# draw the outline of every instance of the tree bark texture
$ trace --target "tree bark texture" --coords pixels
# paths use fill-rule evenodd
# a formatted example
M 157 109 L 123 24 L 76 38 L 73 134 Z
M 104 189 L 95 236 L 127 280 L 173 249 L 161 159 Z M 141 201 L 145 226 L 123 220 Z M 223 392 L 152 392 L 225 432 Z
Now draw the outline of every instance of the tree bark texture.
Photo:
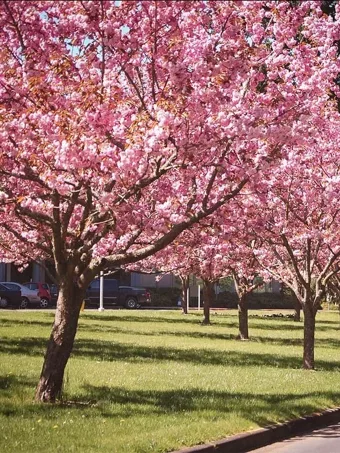
M 211 324 L 210 323 L 210 309 L 213 304 L 215 297 L 214 285 L 213 282 L 207 280 L 203 280 L 203 299 L 204 303 L 203 308 L 204 318 L 202 322 L 202 324 L 207 325 Z
M 239 297 L 238 306 L 239 329 L 239 332 L 238 339 L 243 340 L 247 340 L 249 339 L 248 318 L 248 308 L 246 296 L 246 293 L 242 293 Z
M 309 370 L 313 370 L 315 365 L 314 356 L 315 332 L 315 319 L 316 313 L 313 309 L 312 300 L 310 304 L 306 304 L 303 309 L 304 313 L 304 339 L 303 362 L 303 368 Z
M 188 295 L 189 281 L 189 277 L 187 276 L 185 277 L 180 277 L 181 282 L 182 286 L 182 292 L 181 301 L 183 315 L 188 313 Z
M 58 298 L 55 318 L 50 338 L 48 343 L 40 378 L 36 391 L 35 398 L 36 402 L 48 402 L 53 403 L 62 397 L 63 380 L 65 368 L 72 351 L 78 323 L 80 308 L 86 292 L 81 290 L 72 283 L 61 286 Z
M 294 321 L 299 322 L 301 321 L 301 305 L 299 301 L 297 299 L 294 303 Z

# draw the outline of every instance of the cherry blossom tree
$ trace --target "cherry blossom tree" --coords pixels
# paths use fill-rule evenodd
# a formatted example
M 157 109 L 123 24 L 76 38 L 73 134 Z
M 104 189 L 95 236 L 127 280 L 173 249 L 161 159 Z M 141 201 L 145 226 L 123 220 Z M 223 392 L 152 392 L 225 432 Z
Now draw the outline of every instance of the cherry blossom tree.
M 188 230 L 184 231 L 173 243 L 164 249 L 148 258 L 128 267 L 131 270 L 136 270 L 168 273 L 170 272 L 179 277 L 182 291 L 181 298 L 181 302 L 183 313 L 187 314 L 188 301 L 187 297 L 190 279 L 191 274 L 196 276 L 202 279 L 203 283 L 204 317 L 202 324 L 210 324 L 210 309 L 214 296 L 214 284 L 223 274 L 223 267 L 218 259 L 222 245 L 216 232 L 211 226 L 211 221 L 206 226 L 205 222 L 195 226 Z
M 193 265 L 193 272 L 203 280 L 204 304 L 204 324 L 210 324 L 209 310 L 214 298 L 214 284 L 226 276 L 232 276 L 238 299 L 239 339 L 244 340 L 249 339 L 248 318 L 248 295 L 261 284 L 261 280 L 255 281 L 255 277 L 261 272 L 253 252 L 254 243 L 253 236 L 249 237 L 247 225 L 247 213 L 241 212 L 241 206 L 234 202 L 218 212 L 219 222 L 215 221 L 215 215 L 209 228 L 194 228 L 194 230 L 200 229 L 201 237 L 198 230 L 195 234 L 196 248 L 190 252 L 194 258 Z M 239 222 L 237 226 L 229 223 L 229 219 L 236 215 Z M 243 192 L 243 196 L 248 197 Z
M 36 394 L 36 401 L 53 402 L 60 396 L 65 367 L 73 347 L 81 304 L 90 281 L 102 270 L 114 269 L 141 260 L 167 246 L 182 232 L 211 215 L 240 192 L 262 167 L 274 167 L 280 159 L 282 146 L 304 142 L 304 137 L 324 108 L 337 71 L 334 45 L 336 23 L 322 13 L 319 2 L 308 1 L 292 6 L 291 2 L 159 1 L 13 1 L 3 0 L 0 6 L 0 123 L 1 169 L 0 201 L 1 259 L 23 264 L 32 259 L 53 259 L 60 288 L 55 318 Z
M 183 314 L 187 314 L 189 302 L 188 299 L 188 292 L 190 281 L 190 275 L 194 270 L 191 252 L 191 248 L 192 244 L 188 241 L 189 236 L 193 241 L 193 236 L 189 230 L 185 230 L 180 236 L 167 247 L 152 255 L 131 265 L 124 267 L 129 271 L 134 271 L 146 273 L 157 273 L 166 274 L 171 273 L 177 277 L 181 283 L 181 294 L 180 299 L 182 311 Z
M 192 262 L 192 272 L 203 281 L 203 312 L 204 316 L 202 322 L 203 325 L 210 325 L 210 310 L 215 300 L 215 285 L 219 279 L 224 276 L 224 267 L 221 261 L 223 254 L 223 244 L 219 235 L 212 222 L 211 225 L 200 226 L 199 228 L 194 228 L 192 232 L 192 246 L 189 252 Z
M 261 213 L 262 218 L 258 220 L 261 231 L 261 246 L 256 251 L 257 258 L 264 268 L 273 276 L 281 280 L 292 289 L 302 307 L 304 315 L 304 342 L 303 367 L 307 369 L 315 369 L 314 353 L 315 317 L 328 285 L 338 275 L 340 268 L 340 245 L 339 226 L 340 222 L 338 202 L 340 191 L 340 168 L 337 154 L 333 150 L 339 146 L 338 134 L 339 122 L 329 118 L 328 124 L 324 124 L 318 134 L 313 134 L 308 149 L 287 150 L 287 158 L 275 175 L 276 180 L 275 187 L 269 181 L 263 182 L 266 187 L 266 207 Z
M 229 269 L 231 273 L 238 298 L 238 307 L 239 329 L 238 339 L 242 340 L 249 340 L 248 313 L 248 296 L 257 288 L 262 284 L 261 279 L 256 281 L 255 277 L 259 274 L 257 261 L 253 254 L 252 248 L 246 242 L 241 244 L 236 248 L 234 250 L 233 257 L 233 261 L 230 261 L 229 265 Z

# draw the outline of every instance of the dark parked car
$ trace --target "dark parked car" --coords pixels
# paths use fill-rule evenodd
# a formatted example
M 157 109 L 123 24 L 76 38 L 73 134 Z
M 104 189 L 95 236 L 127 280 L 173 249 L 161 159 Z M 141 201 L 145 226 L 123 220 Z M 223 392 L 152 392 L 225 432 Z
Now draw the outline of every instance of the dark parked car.
M 133 309 L 150 304 L 151 299 L 150 293 L 144 288 L 140 288 L 128 286 L 120 286 L 118 280 L 114 279 L 108 279 L 104 278 L 103 295 L 103 305 L 115 305 Z M 90 304 L 95 305 L 99 308 L 100 286 L 100 280 L 99 278 L 92 281 L 88 289 L 87 296 Z
M 51 304 L 52 306 L 56 306 L 58 297 L 59 291 L 58 285 L 54 284 L 51 284 L 49 285 L 51 297 Z M 86 296 L 85 299 L 85 304 L 88 304 L 89 302 L 89 301 Z
M 51 303 L 51 295 L 49 289 L 49 285 L 45 283 L 37 282 L 28 282 L 23 285 L 32 290 L 38 291 L 38 297 L 39 295 L 41 301 L 40 306 L 42 308 L 47 308 Z
M 22 299 L 20 308 L 27 308 L 32 305 L 36 305 L 41 306 L 41 301 L 39 296 L 38 295 L 36 290 L 31 290 L 25 286 L 19 283 L 15 282 L 9 282 L 5 281 L 7 282 L 0 282 L 4 286 L 11 290 L 21 291 L 21 297 Z
M 56 305 L 59 291 L 58 286 L 55 284 L 51 284 L 49 285 L 51 297 L 51 304 L 55 306 Z
M 1 284 L 0 285 L 0 308 L 6 308 L 10 306 L 14 307 L 15 308 L 21 308 L 22 299 L 21 292 L 20 290 L 12 290 L 8 288 Z

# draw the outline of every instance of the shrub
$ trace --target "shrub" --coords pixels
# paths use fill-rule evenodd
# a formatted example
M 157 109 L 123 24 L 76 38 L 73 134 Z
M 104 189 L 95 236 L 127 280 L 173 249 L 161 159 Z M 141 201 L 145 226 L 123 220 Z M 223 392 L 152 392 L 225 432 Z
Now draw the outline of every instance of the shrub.
M 151 295 L 151 306 L 158 307 L 171 307 L 178 306 L 178 302 L 181 292 L 181 288 L 147 288 Z

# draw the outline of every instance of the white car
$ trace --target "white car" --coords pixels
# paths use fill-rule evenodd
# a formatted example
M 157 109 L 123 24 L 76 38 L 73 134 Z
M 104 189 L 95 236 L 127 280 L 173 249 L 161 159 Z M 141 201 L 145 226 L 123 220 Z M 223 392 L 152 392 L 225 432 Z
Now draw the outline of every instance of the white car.
M 22 301 L 20 307 L 21 308 L 26 308 L 30 305 L 37 305 L 41 308 L 46 308 L 44 302 L 42 302 L 42 301 L 38 295 L 38 290 L 31 290 L 24 286 L 16 282 L 0 282 L 2 284 L 11 290 L 17 290 L 21 291 Z

